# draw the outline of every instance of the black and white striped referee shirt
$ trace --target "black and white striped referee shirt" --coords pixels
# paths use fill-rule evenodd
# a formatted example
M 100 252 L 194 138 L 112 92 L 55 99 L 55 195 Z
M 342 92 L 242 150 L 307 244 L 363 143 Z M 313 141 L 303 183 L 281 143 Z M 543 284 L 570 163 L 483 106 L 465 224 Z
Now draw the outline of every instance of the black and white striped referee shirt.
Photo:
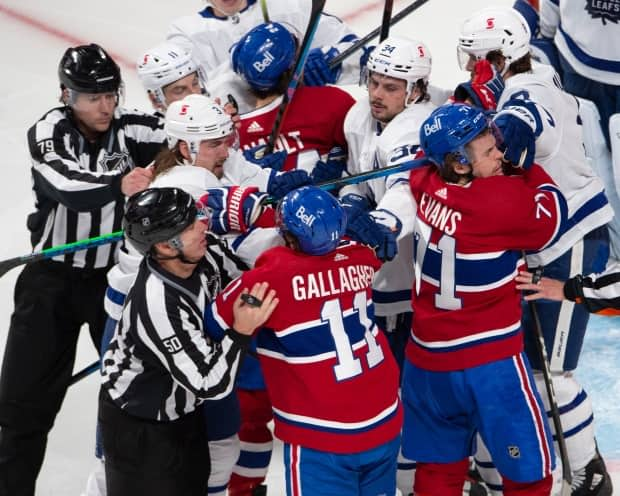
M 149 114 L 117 108 L 109 129 L 94 143 L 89 142 L 78 130 L 68 107 L 60 107 L 51 110 L 29 129 L 27 135 L 32 164 L 31 168 L 36 211 L 28 216 L 28 227 L 31 232 L 31 241 L 35 251 L 113 232 L 120 230 L 124 204 L 124 198 L 120 190 L 122 177 L 134 167 L 150 165 L 166 140 L 161 120 Z M 114 262 L 116 244 L 108 244 L 94 248 L 53 258 L 80 268 L 103 268 L 111 266 Z
M 226 331 L 220 342 L 215 342 L 205 336 L 203 318 L 205 307 L 220 290 L 220 276 L 214 260 L 208 256 L 201 262 L 190 278 L 182 279 L 167 272 L 152 258 L 146 257 L 142 263 L 135 282 L 128 296 L 113 339 L 103 358 L 102 386 L 118 406 L 133 416 L 160 421 L 174 420 L 192 411 L 205 400 L 223 398 L 232 391 L 243 353 L 249 345 L 250 338 L 230 329 Z

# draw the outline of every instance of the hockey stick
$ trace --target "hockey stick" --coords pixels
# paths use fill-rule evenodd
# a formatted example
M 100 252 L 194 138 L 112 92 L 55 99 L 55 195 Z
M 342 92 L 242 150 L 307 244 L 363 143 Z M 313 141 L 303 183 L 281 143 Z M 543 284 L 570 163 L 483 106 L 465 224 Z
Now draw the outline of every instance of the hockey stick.
M 306 31 L 301 45 L 300 50 L 295 66 L 276 116 L 273 129 L 270 135 L 265 148 L 265 154 L 273 152 L 276 140 L 279 136 L 281 127 L 289 107 L 289 103 L 293 97 L 301 79 L 302 72 L 323 10 L 325 0 L 312 0 L 312 5 L 310 17 Z
M 349 57 L 352 53 L 363 47 L 366 43 L 380 34 L 382 30 L 382 26 L 380 26 L 362 38 L 358 40 L 355 44 L 348 48 L 332 59 L 329 63 L 330 69 L 333 69 L 345 59 Z M 410 5 L 406 7 L 390 19 L 389 26 L 392 26 L 401 20 L 412 12 L 416 10 L 424 4 L 428 2 L 428 0 L 416 0 Z
M 389 35 L 390 23 L 393 7 L 393 0 L 385 0 L 381 28 L 380 36 L 379 38 L 380 42 L 384 41 Z
M 70 386 L 78 382 L 92 373 L 98 370 L 100 366 L 100 362 L 101 361 L 97 360 L 84 368 L 72 376 L 69 382 L 69 386 Z
M 572 492 L 571 488 L 572 482 L 572 475 L 564 435 L 552 380 L 548 356 L 546 349 L 545 343 L 537 307 L 534 301 L 528 301 L 528 308 L 531 314 L 534 326 L 536 349 L 538 358 L 542 365 L 542 372 L 551 411 L 552 419 L 558 445 L 560 457 L 562 464 L 562 481 L 561 496 L 570 496 Z M 542 267 L 533 268 L 533 282 L 535 283 L 539 281 L 542 275 Z M 523 255 L 525 259 L 525 251 Z
M 119 241 L 123 239 L 123 231 L 117 231 L 112 233 L 53 247 L 36 252 L 2 261 L 0 261 L 0 278 L 13 268 L 24 264 L 54 257 L 59 255 L 76 252 L 94 247 Z

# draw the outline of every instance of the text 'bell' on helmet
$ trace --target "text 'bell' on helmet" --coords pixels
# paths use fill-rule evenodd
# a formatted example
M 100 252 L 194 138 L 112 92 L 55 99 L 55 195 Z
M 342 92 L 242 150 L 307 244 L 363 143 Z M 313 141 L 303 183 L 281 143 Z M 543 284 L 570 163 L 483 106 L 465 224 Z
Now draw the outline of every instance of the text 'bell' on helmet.
M 425 44 L 420 41 L 398 36 L 390 36 L 376 47 L 370 54 L 366 67 L 368 71 L 404 80 L 408 82 L 408 93 L 417 80 L 421 79 L 427 82 L 430 75 L 432 66 L 432 59 L 430 51 Z
M 61 88 L 67 88 L 76 92 L 93 94 L 98 93 L 119 92 L 121 85 L 121 77 L 120 68 L 102 47 L 94 43 L 92 44 L 68 48 L 61 59 L 58 68 L 58 72 Z
M 174 146 L 178 140 L 182 140 L 197 147 L 202 140 L 219 139 L 233 134 L 234 126 L 232 120 L 222 107 L 209 97 L 198 94 L 192 94 L 170 104 L 166 112 L 164 129 L 168 137 L 170 149 Z
M 304 186 L 290 192 L 282 198 L 277 208 L 277 223 L 281 233 L 290 233 L 298 240 L 300 250 L 305 253 L 313 255 L 323 255 L 335 249 L 338 245 L 345 232 L 347 219 L 346 214 L 339 202 L 333 195 L 314 186 Z
M 164 87 L 177 81 L 191 74 L 196 73 L 202 88 L 205 88 L 206 79 L 198 64 L 193 58 L 190 52 L 179 46 L 171 42 L 166 41 L 150 49 L 144 53 L 137 63 L 137 69 L 138 75 L 143 85 L 147 91 L 153 94 L 161 105 L 165 106 L 165 100 L 163 92 Z
M 128 199 L 123 220 L 123 227 L 125 235 L 142 254 L 149 252 L 155 243 L 168 241 L 176 237 L 195 221 L 197 214 L 197 210 L 193 199 L 190 194 L 178 188 L 170 188 L 150 188 L 135 194 Z
M 480 135 L 484 130 L 489 128 L 488 120 L 485 114 L 474 107 L 464 104 L 446 104 L 435 109 L 423 123 L 420 128 L 420 144 L 426 156 L 434 163 L 440 167 L 444 165 L 445 156 L 449 153 L 454 154 L 461 164 L 470 163 L 464 147 L 470 142 Z
M 238 74 L 254 89 L 258 91 L 270 91 L 277 87 L 282 74 L 294 65 L 297 44 L 295 38 L 289 29 L 282 24 L 273 22 L 259 25 L 247 32 L 232 49 L 231 57 L 233 70 Z
M 508 7 L 489 7 L 478 11 L 464 21 L 461 26 L 457 50 L 458 59 L 461 69 L 465 69 L 470 58 L 484 59 L 489 51 L 500 50 L 507 60 L 507 66 L 527 54 L 530 50 L 529 46 L 531 35 L 529 27 L 524 17 L 515 9 Z

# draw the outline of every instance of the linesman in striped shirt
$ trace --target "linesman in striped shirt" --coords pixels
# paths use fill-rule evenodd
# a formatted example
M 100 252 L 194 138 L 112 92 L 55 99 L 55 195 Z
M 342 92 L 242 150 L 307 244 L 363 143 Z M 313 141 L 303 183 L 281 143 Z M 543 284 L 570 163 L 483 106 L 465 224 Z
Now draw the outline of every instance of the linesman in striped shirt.
M 34 251 L 120 230 L 125 197 L 147 188 L 152 172 L 146 168 L 166 142 L 162 126 L 156 117 L 121 108 L 122 84 L 119 67 L 100 46 L 93 44 L 68 48 L 58 67 L 62 105 L 49 111 L 28 130 L 27 137 L 32 163 L 31 168 L 35 207 L 27 222 Z M 0 383 L 0 496 L 33 496 L 37 477 L 43 460 L 48 435 L 67 390 L 74 362 L 76 345 L 81 326 L 87 322 L 93 340 L 98 350 L 106 317 L 102 303 L 106 287 L 106 273 L 116 260 L 116 244 L 111 244 L 28 264 L 18 278 L 15 290 L 15 308 L 9 329 Z
M 278 303 L 274 290 L 267 291 L 267 283 L 254 283 L 250 292 L 246 289 L 235 299 L 233 324 L 214 340 L 205 334 L 203 314 L 213 296 L 209 283 L 218 269 L 205 259 L 208 218 L 200 215 L 191 196 L 179 188 L 151 188 L 135 195 L 128 201 L 124 224 L 125 234 L 132 244 L 145 255 L 133 286 L 129 293 L 113 338 L 103 358 L 99 416 L 104 448 L 107 495 L 114 496 L 145 494 L 152 496 L 206 496 L 210 468 L 207 429 L 200 404 L 204 401 L 224 398 L 231 393 L 241 360 L 249 345 L 251 333 L 266 321 Z

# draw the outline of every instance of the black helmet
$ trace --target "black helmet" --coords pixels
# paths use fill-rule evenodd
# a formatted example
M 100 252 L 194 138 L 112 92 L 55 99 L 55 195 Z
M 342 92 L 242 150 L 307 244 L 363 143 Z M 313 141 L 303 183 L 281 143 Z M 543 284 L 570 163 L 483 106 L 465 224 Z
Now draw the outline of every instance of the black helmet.
M 58 71 L 61 87 L 85 93 L 98 93 L 117 92 L 121 84 L 121 76 L 119 67 L 101 46 L 95 44 L 74 47 L 67 49 L 59 64 Z
M 147 253 L 155 243 L 167 241 L 178 235 L 185 229 L 193 223 L 197 215 L 197 210 L 193 198 L 186 192 L 177 188 L 149 188 L 130 197 L 126 206 L 123 222 L 123 228 L 126 236 L 140 252 Z

